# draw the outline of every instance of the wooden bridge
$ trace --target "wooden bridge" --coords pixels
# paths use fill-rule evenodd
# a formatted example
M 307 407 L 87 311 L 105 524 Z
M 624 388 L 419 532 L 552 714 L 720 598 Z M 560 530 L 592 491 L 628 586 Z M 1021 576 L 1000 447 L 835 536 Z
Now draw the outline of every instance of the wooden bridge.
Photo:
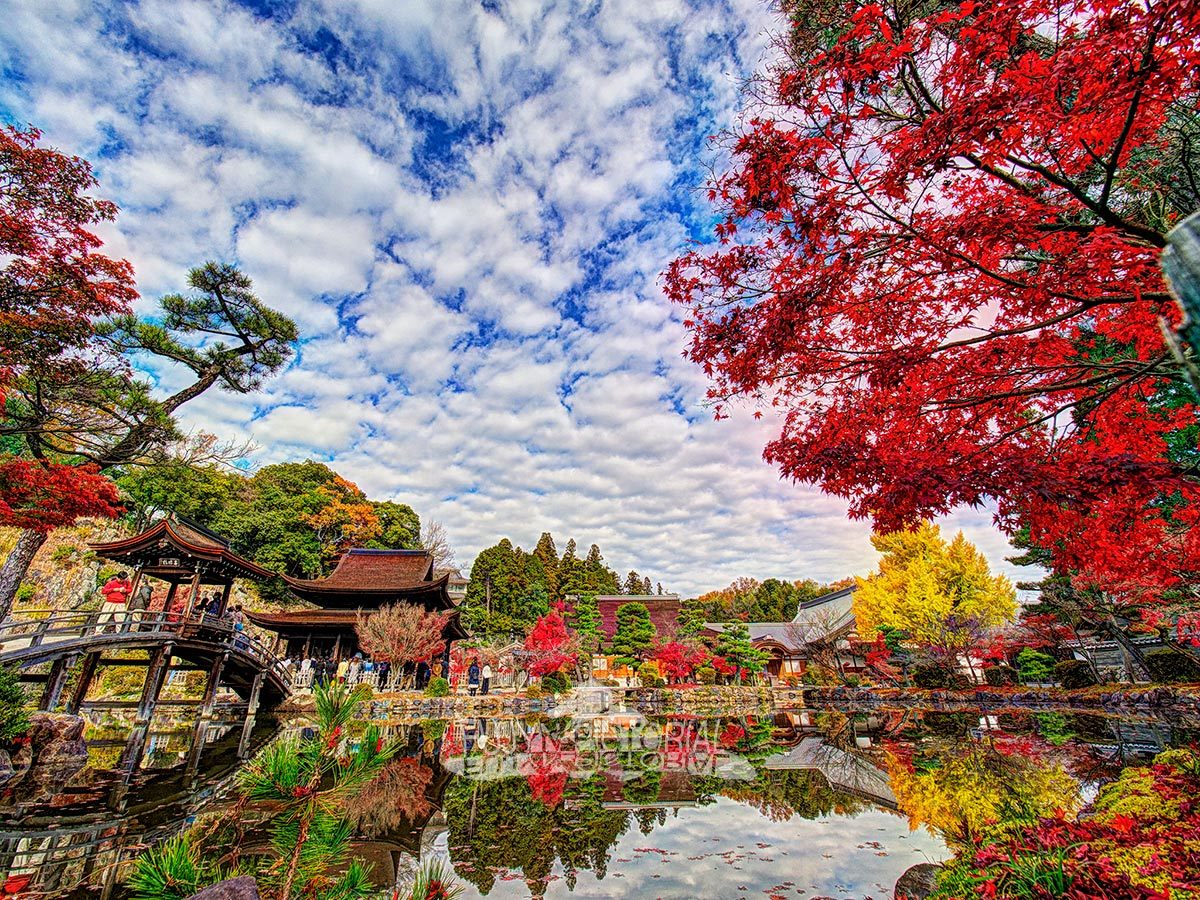
M 242 702 L 234 706 L 248 734 L 260 705 L 273 706 L 292 693 L 292 677 L 283 661 L 264 644 L 246 633 L 235 630 L 227 618 L 206 615 L 184 616 L 175 612 L 130 611 L 119 622 L 99 624 L 97 613 L 65 613 L 37 609 L 0 625 L 0 663 L 22 669 L 22 681 L 44 683 L 38 708 L 53 712 L 60 704 L 71 673 L 77 670 L 74 685 L 62 707 L 73 715 L 90 706 L 135 709 L 135 728 L 145 730 L 159 705 L 175 702 L 160 700 L 170 670 L 198 670 L 208 673 L 202 699 L 181 704 L 198 710 L 198 729 L 204 729 L 213 720 L 218 689 L 223 685 L 238 694 Z M 138 701 L 88 701 L 87 697 L 99 669 L 103 666 L 145 667 L 146 673 Z M 130 656 L 127 651 L 145 651 L 145 659 Z M 27 671 L 49 664 L 47 674 Z M 126 761 L 136 766 L 142 751 L 135 747 L 135 759 Z

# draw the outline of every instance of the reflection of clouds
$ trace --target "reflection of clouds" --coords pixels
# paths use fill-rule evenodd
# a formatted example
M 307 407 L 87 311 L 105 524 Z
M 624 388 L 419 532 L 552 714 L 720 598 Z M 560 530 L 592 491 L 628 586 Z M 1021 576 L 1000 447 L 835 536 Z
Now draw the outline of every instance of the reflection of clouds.
M 562 880 L 550 882 L 545 896 L 565 898 L 628 898 L 632 897 L 721 898 L 764 896 L 766 890 L 791 881 L 794 886 L 778 892 L 795 897 L 797 888 L 812 894 L 854 898 L 890 896 L 892 886 L 905 869 L 919 862 L 944 860 L 950 855 L 939 841 L 921 833 L 909 835 L 904 821 L 881 810 L 871 810 L 852 817 L 830 816 L 814 820 L 793 819 L 787 822 L 770 822 L 751 808 L 720 797 L 714 805 L 675 811 L 647 837 L 631 827 L 611 849 L 610 873 L 601 881 L 588 871 L 580 871 L 575 892 L 568 892 Z M 488 898 L 527 898 L 528 890 L 519 882 L 497 881 Z M 466 898 L 480 897 L 467 884 Z M 882 848 L 864 845 L 877 841 Z

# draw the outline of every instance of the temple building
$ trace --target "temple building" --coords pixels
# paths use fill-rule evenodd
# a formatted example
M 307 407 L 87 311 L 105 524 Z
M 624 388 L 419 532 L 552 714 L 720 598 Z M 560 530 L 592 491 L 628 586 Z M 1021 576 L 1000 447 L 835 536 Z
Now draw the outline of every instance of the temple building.
M 857 586 L 851 585 L 800 604 L 793 619 L 787 622 L 751 622 L 745 623 L 753 647 L 770 655 L 765 671 L 771 680 L 798 679 L 807 671 L 814 649 L 819 646 L 824 651 L 823 656 L 834 659 L 839 670 L 844 674 L 859 674 L 864 670 L 862 658 L 855 652 L 857 644 L 854 639 L 855 621 L 851 599 Z M 705 623 L 703 633 L 714 640 L 727 628 L 729 623 Z
M 198 600 L 214 592 L 219 594 L 222 613 L 227 606 L 234 579 L 242 578 L 259 583 L 267 582 L 277 577 L 275 573 L 232 552 L 226 539 L 181 516 L 173 516 L 158 521 L 140 534 L 122 540 L 89 544 L 90 549 L 99 556 L 133 571 L 133 595 L 143 583 L 155 589 L 150 607 L 154 610 L 170 608 L 181 600 L 183 610 L 192 611 Z
M 459 620 L 458 610 L 447 590 L 449 574 L 434 578 L 432 555 L 424 550 L 395 550 L 351 549 L 344 554 L 331 574 L 323 579 L 303 579 L 281 576 L 292 593 L 317 607 L 276 612 L 247 611 L 246 615 L 254 624 L 279 636 L 279 652 L 287 656 L 344 658 L 359 651 L 355 626 L 361 613 L 368 613 L 383 606 L 403 602 L 412 603 L 434 612 L 453 612 L 443 632 L 449 654 L 450 642 L 468 637 Z

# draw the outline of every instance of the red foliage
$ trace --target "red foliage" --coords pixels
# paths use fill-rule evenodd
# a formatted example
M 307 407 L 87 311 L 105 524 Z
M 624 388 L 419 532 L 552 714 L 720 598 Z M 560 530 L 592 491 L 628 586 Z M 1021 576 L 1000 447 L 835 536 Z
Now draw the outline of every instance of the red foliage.
M 7 378 L 23 365 L 44 363 L 83 346 L 92 336 L 95 319 L 126 312 L 137 295 L 131 264 L 94 252 L 103 244 L 89 227 L 116 217 L 116 205 L 85 194 L 97 183 L 87 162 L 38 145 L 40 131 L 0 127 L 0 260 L 4 260 L 0 273 L 0 403 L 4 397 Z
M 44 532 L 70 524 L 80 517 L 116 517 L 122 509 L 115 483 L 99 474 L 95 466 L 73 466 L 11 458 L 0 462 L 0 525 Z
M 578 657 L 571 649 L 571 639 L 561 612 L 552 611 L 537 619 L 524 644 L 525 649 L 534 653 L 527 669 L 530 675 L 536 677 L 574 666 Z
M 653 659 L 658 662 L 661 673 L 670 681 L 690 679 L 696 668 L 705 664 L 710 655 L 705 649 L 676 641 L 672 641 L 658 647 L 654 653 Z
M 1010 532 L 1027 523 L 1036 546 L 1055 548 L 1055 568 L 1132 600 L 1188 579 L 1200 555 L 1200 487 L 1167 453 L 1167 436 L 1196 421 L 1197 407 L 1181 390 L 1158 324 L 1179 317 L 1157 265 L 1166 230 L 1198 202 L 1169 167 L 1181 156 L 1167 118 L 1174 102 L 1183 116 L 1194 115 L 1200 84 L 1200 5 L 1184 0 L 996 0 L 957 6 L 848 3 L 805 13 L 833 19 L 823 27 L 795 16 L 790 59 L 766 76 L 759 113 L 734 137 L 733 168 L 710 186 L 722 214 L 716 251 L 694 251 L 675 261 L 666 274 L 667 293 L 688 308 L 689 354 L 713 380 L 709 395 L 721 404 L 741 395 L 772 405 L 782 414 L 782 430 L 764 454 L 788 476 L 849 500 L 852 513 L 890 531 L 965 504 L 996 504 L 999 523 Z M 814 35 L 834 36 L 827 48 Z M 1168 513 L 1160 499 L 1176 497 Z
M 734 722 L 727 724 L 718 736 L 718 741 L 722 747 L 729 749 L 735 748 L 746 736 L 746 731 L 743 726 Z
M 709 664 L 720 674 L 724 676 L 728 676 L 733 674 L 737 671 L 737 667 L 729 662 L 723 657 L 715 655 L 709 660 Z

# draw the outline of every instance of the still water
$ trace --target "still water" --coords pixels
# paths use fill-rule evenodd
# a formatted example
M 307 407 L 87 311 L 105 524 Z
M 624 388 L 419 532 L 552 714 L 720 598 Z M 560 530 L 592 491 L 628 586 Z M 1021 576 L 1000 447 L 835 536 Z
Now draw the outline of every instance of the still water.
M 449 861 L 468 897 L 541 897 L 890 898 L 897 878 L 915 863 L 938 862 L 995 818 L 1078 809 L 1126 765 L 1143 763 L 1160 750 L 1196 740 L 1191 725 L 1059 712 L 858 712 L 830 709 L 720 718 L 644 715 L 634 710 L 548 718 L 435 720 L 388 723 L 385 728 L 405 749 L 352 805 L 360 855 L 382 892 L 405 883 L 420 861 L 433 856 Z M 37 799 L 7 796 L 0 801 L 0 877 L 26 897 L 122 897 L 120 883 L 138 852 L 204 817 L 230 810 L 239 754 L 271 739 L 274 726 L 261 727 L 246 746 L 239 729 L 213 729 L 201 753 L 191 746 L 188 726 L 153 732 L 141 769 L 121 773 L 121 724 L 109 722 L 89 728 L 89 767 Z

